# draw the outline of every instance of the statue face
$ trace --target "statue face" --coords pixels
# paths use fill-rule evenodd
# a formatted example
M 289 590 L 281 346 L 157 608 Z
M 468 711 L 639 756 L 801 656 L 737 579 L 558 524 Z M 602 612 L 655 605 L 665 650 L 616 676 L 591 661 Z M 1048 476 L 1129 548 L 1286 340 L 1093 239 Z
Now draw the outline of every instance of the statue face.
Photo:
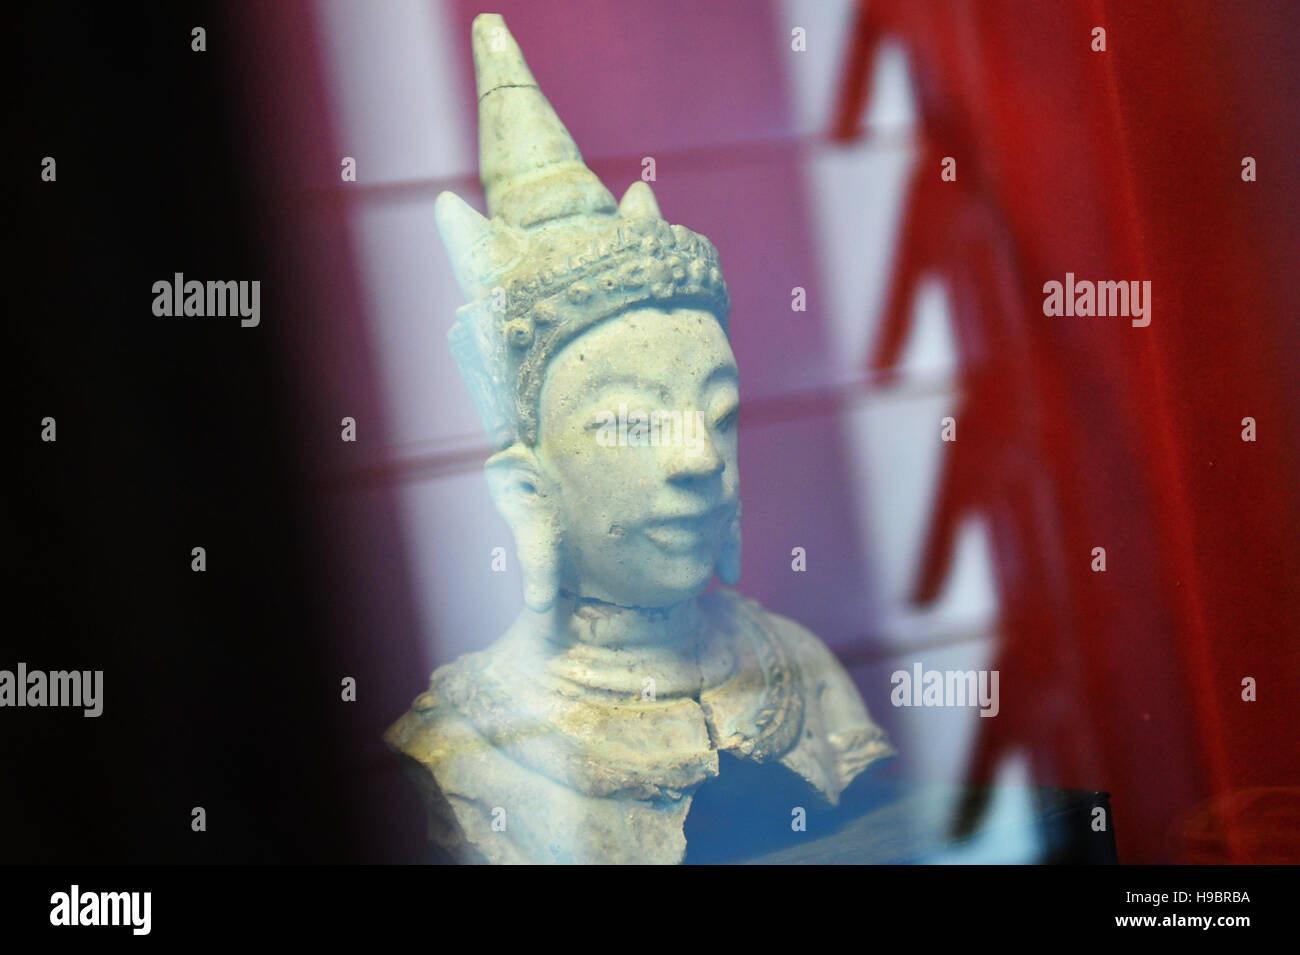
M 537 461 L 557 496 L 556 505 L 564 541 L 563 585 L 573 593 L 625 606 L 664 607 L 700 593 L 709 584 L 738 506 L 736 422 L 739 400 L 735 360 L 723 330 L 712 313 L 691 309 L 639 309 L 608 319 L 575 338 L 551 359 L 540 398 Z

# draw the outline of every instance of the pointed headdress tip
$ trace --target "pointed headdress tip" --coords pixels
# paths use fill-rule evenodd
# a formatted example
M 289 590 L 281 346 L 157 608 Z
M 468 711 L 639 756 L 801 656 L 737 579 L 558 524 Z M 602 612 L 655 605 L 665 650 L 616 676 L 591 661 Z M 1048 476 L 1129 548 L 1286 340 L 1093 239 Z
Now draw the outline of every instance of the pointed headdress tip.
M 472 24 L 471 41 L 476 78 L 477 96 L 480 101 L 492 91 L 502 88 L 536 87 L 537 83 L 530 71 L 519 47 L 500 14 L 485 13 L 477 16 Z
M 475 248 L 492 233 L 494 227 L 490 221 L 453 192 L 443 191 L 436 198 L 434 208 L 435 222 L 441 239 L 447 251 L 458 285 L 468 299 L 477 293 L 477 282 L 469 266 Z
M 627 218 L 647 217 L 658 219 L 663 218 L 656 199 L 649 184 L 642 180 L 638 180 L 633 182 L 626 191 L 618 206 L 620 216 Z
M 476 299 L 494 286 L 503 271 L 516 261 L 521 250 L 519 241 L 511 229 L 484 216 L 453 192 L 444 191 L 436 198 L 434 212 L 438 232 L 447 251 L 458 285 L 468 299 Z
M 478 92 L 480 176 L 491 216 L 507 224 L 524 228 L 579 215 L 613 215 L 616 207 L 612 196 L 585 164 L 578 147 L 529 70 L 519 47 L 499 14 L 482 14 L 473 21 L 472 42 Z
M 444 244 L 454 255 L 470 248 L 476 241 L 490 233 L 494 227 L 490 221 L 452 191 L 443 191 L 437 196 L 434 206 L 435 221 Z

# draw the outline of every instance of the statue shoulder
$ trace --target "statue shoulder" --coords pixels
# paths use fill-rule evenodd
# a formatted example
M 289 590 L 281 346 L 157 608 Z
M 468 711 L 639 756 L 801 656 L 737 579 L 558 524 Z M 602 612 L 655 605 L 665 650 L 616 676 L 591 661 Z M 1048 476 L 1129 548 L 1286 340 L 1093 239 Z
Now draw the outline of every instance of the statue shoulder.
M 492 661 L 490 650 L 465 656 L 433 672 L 428 690 L 417 696 L 410 709 L 385 733 L 385 742 L 400 758 L 425 799 L 429 838 L 460 861 L 500 863 L 645 862 L 680 862 L 686 850 L 682 826 L 692 800 L 686 795 L 645 801 L 624 796 L 601 798 L 559 781 L 554 765 L 526 757 L 517 739 L 510 738 L 512 706 L 486 670 Z M 538 724 L 526 726 L 523 742 L 538 749 L 542 758 L 565 741 L 554 729 Z M 493 739 L 491 725 L 484 731 L 484 722 L 494 720 L 507 736 Z
M 435 669 L 429 678 L 427 689 L 416 696 L 407 712 L 384 733 L 384 740 L 390 749 L 430 768 L 454 761 L 491 748 L 491 744 L 466 711 L 466 702 L 484 697 L 491 701 L 495 696 L 492 681 L 482 679 L 494 660 L 515 636 L 513 627 L 484 649 L 463 655 Z
M 428 689 L 416 696 L 408 710 L 384 733 L 384 740 L 390 749 L 431 768 L 476 748 L 481 735 L 456 709 L 451 700 L 456 691 L 454 685 L 470 679 L 467 669 L 472 673 L 473 667 L 465 667 L 467 657 L 438 668 L 431 676 Z
M 872 718 L 853 681 L 835 655 L 815 634 L 792 619 L 767 610 L 755 601 L 728 590 L 717 591 L 715 599 L 738 619 L 752 622 L 745 630 L 761 629 L 778 642 L 791 669 L 798 675 L 796 680 L 802 700 L 802 726 L 796 741 L 782 756 L 781 762 L 807 779 L 835 803 L 843 790 L 869 765 L 896 753 L 883 730 Z
M 516 841 L 500 837 L 507 821 L 508 794 L 532 788 L 540 781 L 528 770 L 503 756 L 453 701 L 471 690 L 483 660 L 481 654 L 469 654 L 432 672 L 427 690 L 417 695 L 409 709 L 383 734 L 386 745 L 396 754 L 421 793 L 426 806 L 429 839 L 461 862 L 518 863 L 534 861 Z

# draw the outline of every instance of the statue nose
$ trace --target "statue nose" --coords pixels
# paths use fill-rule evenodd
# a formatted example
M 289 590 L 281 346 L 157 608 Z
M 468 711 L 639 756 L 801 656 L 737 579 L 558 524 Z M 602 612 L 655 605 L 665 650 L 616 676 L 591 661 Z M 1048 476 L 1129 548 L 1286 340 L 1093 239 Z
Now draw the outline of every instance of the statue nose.
M 668 467 L 669 471 L 668 478 L 671 483 L 688 486 L 707 482 L 722 474 L 726 465 L 707 430 L 702 430 L 693 443 L 674 448 Z

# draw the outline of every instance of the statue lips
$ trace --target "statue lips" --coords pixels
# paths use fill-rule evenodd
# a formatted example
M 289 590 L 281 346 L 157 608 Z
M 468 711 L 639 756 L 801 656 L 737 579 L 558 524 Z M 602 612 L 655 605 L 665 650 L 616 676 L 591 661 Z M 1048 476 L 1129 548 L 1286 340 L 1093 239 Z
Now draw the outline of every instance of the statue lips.
M 714 543 L 721 544 L 720 532 L 732 518 L 735 510 L 735 501 L 728 501 L 703 511 L 647 521 L 642 527 L 642 534 L 661 550 L 670 555 L 688 555 Z

